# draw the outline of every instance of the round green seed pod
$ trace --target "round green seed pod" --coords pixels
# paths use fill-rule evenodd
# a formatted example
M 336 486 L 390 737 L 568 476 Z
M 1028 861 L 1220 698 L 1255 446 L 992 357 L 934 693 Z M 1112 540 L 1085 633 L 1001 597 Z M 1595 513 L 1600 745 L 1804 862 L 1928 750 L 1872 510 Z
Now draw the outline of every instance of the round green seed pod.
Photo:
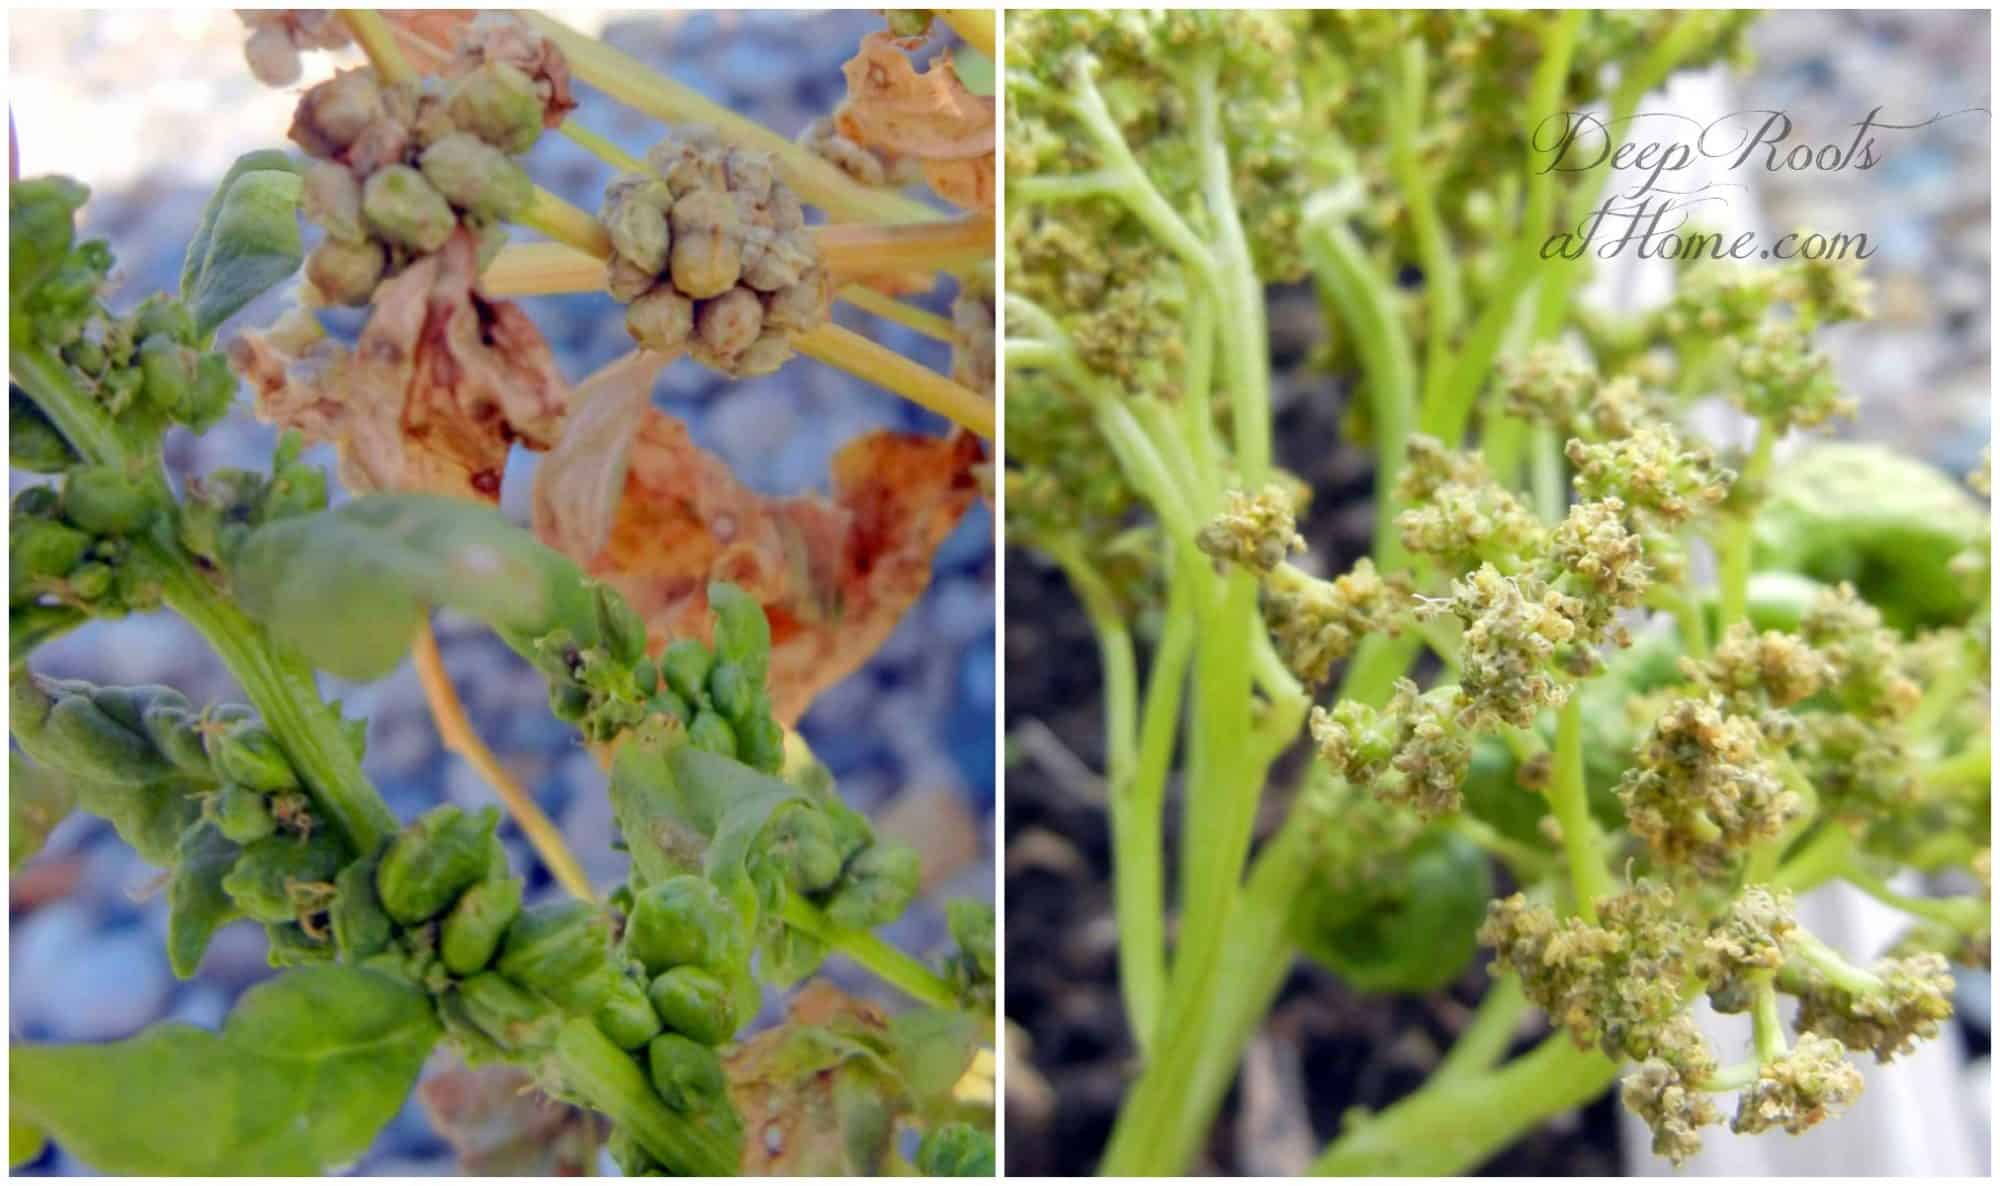
M 198 353 L 165 334 L 155 334 L 141 341 L 137 358 L 144 398 L 152 407 L 173 416 L 190 398 L 194 385 Z
M 716 617 L 714 632 L 714 648 L 718 658 L 732 660 L 741 666 L 753 684 L 761 687 L 768 674 L 771 640 L 768 619 L 763 606 L 746 592 L 731 584 L 717 582 L 710 585 L 708 592 L 710 606 Z
M 718 888 L 705 877 L 685 873 L 651 885 L 633 897 L 623 939 L 625 952 L 653 974 L 683 965 L 714 967 L 727 962 L 740 947 L 738 916 Z
M 657 665 L 651 658 L 641 658 L 632 668 L 633 679 L 641 694 L 649 697 L 657 691 L 659 686 L 659 674 Z
M 532 149 L 543 129 L 543 104 L 532 79 L 517 68 L 504 62 L 488 61 L 455 81 L 446 96 L 445 112 L 456 126 L 507 154 L 518 155 Z
M 445 919 L 440 940 L 440 952 L 443 964 L 453 975 L 466 976 L 476 972 L 491 962 L 509 927 L 520 913 L 524 884 L 519 878 L 482 881 L 462 894 Z
M 671 236 L 669 269 L 674 287 L 690 298 L 701 300 L 717 297 L 734 289 L 740 276 L 743 226 L 739 212 L 727 192 L 704 189 L 679 195 L 669 217 Z
M 284 923 L 295 919 L 299 910 L 294 894 L 297 887 L 315 884 L 332 884 L 345 861 L 344 845 L 321 831 L 303 840 L 289 835 L 273 835 L 247 846 L 221 884 L 224 890 L 245 916 L 268 923 Z
M 329 237 L 316 247 L 306 261 L 306 275 L 320 295 L 333 304 L 354 307 L 366 306 L 387 269 L 387 256 L 381 244 L 366 239 L 352 242 Z
M 661 670 L 669 689 L 695 706 L 704 702 L 708 673 L 715 659 L 709 649 L 698 641 L 691 639 L 679 639 L 667 646 L 660 660 Z
M 92 545 L 92 536 L 71 527 L 46 520 L 15 517 L 10 524 L 10 600 L 15 603 L 33 599 L 46 585 L 63 580 L 82 562 Z
M 258 793 L 272 794 L 300 786 L 298 776 L 274 735 L 260 723 L 246 722 L 226 731 L 210 734 L 210 756 L 217 771 L 225 778 Z
M 669 689 L 661 689 L 655 693 L 648 703 L 651 710 L 671 717 L 685 727 L 693 721 L 694 711 L 687 701 Z
M 67 472 L 62 493 L 63 515 L 70 523 L 94 535 L 122 536 L 132 534 L 144 526 L 159 508 L 159 504 L 143 484 L 120 468 L 109 466 L 81 466 Z
M 783 729 L 770 714 L 769 702 L 760 696 L 757 708 L 736 723 L 739 760 L 762 772 L 776 774 L 784 767 L 785 757 Z
M 688 729 L 689 742 L 696 747 L 721 756 L 734 758 L 738 749 L 734 731 L 721 715 L 707 708 L 698 711 Z
M 807 803 L 794 803 L 779 809 L 765 828 L 760 849 L 779 865 L 789 886 L 805 894 L 816 894 L 832 888 L 841 878 L 844 863 L 831 823 L 823 812 Z
M 647 996 L 646 988 L 630 976 L 621 975 L 616 978 L 613 989 L 598 1007 L 594 1018 L 598 1028 L 622 1049 L 635 1050 L 644 1046 L 662 1030 L 662 1024 Z
M 555 902 L 524 909 L 507 931 L 495 969 L 521 985 L 542 992 L 565 1004 L 597 994 L 596 999 L 589 1000 L 590 1009 L 611 990 L 611 985 L 598 979 L 610 964 L 610 936 L 608 919 L 583 902 Z
M 423 152 L 418 163 L 424 176 L 447 201 L 477 218 L 498 220 L 509 217 L 527 205 L 533 198 L 533 184 L 524 170 L 506 154 L 471 133 L 461 132 L 443 137 Z
M 915 850 L 906 845 L 876 843 L 854 859 L 826 906 L 827 918 L 838 926 L 855 929 L 867 929 L 883 925 L 899 917 L 915 897 L 921 878 L 920 861 Z
M 643 294 L 630 301 L 626 311 L 626 329 L 641 346 L 658 353 L 669 354 L 682 350 L 688 343 L 693 332 L 695 313 L 693 302 L 668 284 L 643 289 Z
M 552 1046 L 563 1021 L 561 1012 L 529 990 L 497 972 L 483 972 L 461 982 L 456 991 L 464 1016 L 503 1050 L 514 1055 L 540 1052 Z
M 340 871 L 335 880 L 336 892 L 329 913 L 334 940 L 343 957 L 351 962 L 361 962 L 387 950 L 395 932 L 395 926 L 382 905 L 375 884 L 381 857 L 386 848 L 386 841 L 367 857 L 352 862 Z
M 363 212 L 370 229 L 391 242 L 420 253 L 430 253 L 442 248 L 458 222 L 445 198 L 414 168 L 399 164 L 385 167 L 368 178 L 363 191 Z
M 644 620 L 618 592 L 607 585 L 597 584 L 593 589 L 595 616 L 602 642 L 617 663 L 629 666 L 639 661 L 646 653 L 647 632 Z
M 648 1043 L 647 1056 L 649 1076 L 656 1092 L 670 1108 L 683 1113 L 699 1112 L 727 1102 L 727 1074 L 719 1055 L 711 1045 L 703 1044 L 677 1033 L 666 1033 Z
M 550 696 L 552 713 L 559 719 L 572 724 L 582 721 L 591 708 L 592 698 L 588 690 L 574 683 L 559 683 L 552 686 Z
M 215 825 L 223 836 L 239 845 L 247 845 L 271 835 L 277 830 L 277 823 L 271 812 L 266 797 L 233 784 L 227 784 L 215 800 Z
M 499 818 L 498 808 L 489 807 L 469 816 L 455 806 L 447 805 L 434 809 L 395 837 L 384 855 L 376 877 L 378 893 L 389 916 L 406 925 L 415 925 L 444 911 L 466 890 L 483 879 L 490 866 L 491 849 Z
M 714 1045 L 728 1040 L 738 1027 L 734 997 L 723 979 L 708 971 L 690 966 L 671 969 L 654 978 L 647 995 L 666 1028 L 708 1045 Z
M 67 581 L 67 588 L 70 596 L 84 603 L 97 603 L 106 598 L 116 585 L 116 573 L 109 565 L 101 563 L 90 563 L 79 567 L 70 574 Z

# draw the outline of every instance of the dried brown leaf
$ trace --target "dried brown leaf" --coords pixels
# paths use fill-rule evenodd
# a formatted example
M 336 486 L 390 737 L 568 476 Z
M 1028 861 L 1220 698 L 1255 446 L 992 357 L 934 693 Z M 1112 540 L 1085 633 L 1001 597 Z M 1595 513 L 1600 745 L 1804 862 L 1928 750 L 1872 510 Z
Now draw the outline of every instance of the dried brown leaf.
M 897 1117 L 908 1105 L 906 1089 L 886 1054 L 895 1042 L 881 1010 L 818 980 L 804 988 L 793 1001 L 784 1022 L 757 1034 L 736 1048 L 725 1061 L 731 1096 L 749 1134 L 739 1172 L 744 1175 L 802 1176 L 871 1175 L 882 1172 L 891 1151 Z
M 858 144 L 928 161 L 967 159 L 991 155 L 996 145 L 993 98 L 973 94 L 959 81 L 949 56 L 941 56 L 926 71 L 918 71 L 888 32 L 875 32 L 864 38 L 859 53 L 843 66 L 849 93 L 836 121 L 839 132 Z
M 536 534 L 545 542 L 573 557 L 593 557 L 603 550 L 624 491 L 631 445 L 648 408 L 652 385 L 670 360 L 664 355 L 634 350 L 595 373 L 578 386 L 559 444 L 541 461 L 534 478 L 533 521 Z
M 537 1089 L 530 1073 L 504 1064 L 472 1069 L 456 1062 L 451 1068 L 428 1076 L 419 1087 L 419 1097 L 436 1132 L 456 1151 L 462 1171 L 478 1176 L 581 1176 L 593 1173 L 598 1149 L 606 1138 L 607 1124 L 593 1112 L 555 1101 Z

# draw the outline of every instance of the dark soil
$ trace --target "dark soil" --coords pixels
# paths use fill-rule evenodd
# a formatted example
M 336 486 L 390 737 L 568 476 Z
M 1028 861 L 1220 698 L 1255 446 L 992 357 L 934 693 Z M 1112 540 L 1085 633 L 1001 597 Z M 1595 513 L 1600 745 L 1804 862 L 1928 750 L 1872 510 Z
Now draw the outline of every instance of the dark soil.
M 1081 774 L 1015 745 L 1006 778 L 1006 1006 L 1014 1066 L 1031 1065 L 1035 1074 L 1009 1080 L 1006 1171 L 1016 1175 L 1081 1175 L 1093 1171 L 1126 1090 L 1133 1052 L 1118 996 L 1107 817 Z M 1287 1049 L 1274 1063 L 1281 1115 L 1248 1115 L 1240 1083 L 1227 1097 L 1195 1173 L 1292 1172 L 1336 1134 L 1342 1114 L 1354 1106 L 1380 1110 L 1421 1085 L 1484 992 L 1485 973 L 1475 965 L 1452 989 L 1420 997 L 1365 996 L 1348 990 L 1325 970 L 1300 962 L 1282 991 L 1263 1032 Z M 1366 551 L 1370 532 L 1370 461 L 1365 453 L 1336 445 L 1346 397 L 1337 381 L 1308 369 L 1306 355 L 1322 331 L 1309 291 L 1274 291 L 1270 308 L 1278 409 L 1275 435 L 1279 462 L 1312 485 L 1315 500 L 1303 529 L 1314 560 L 1338 572 Z M 1043 727 L 1092 771 L 1103 769 L 1099 673 L 1089 623 L 1058 572 L 1033 554 L 1011 550 L 1005 572 L 1008 736 Z M 1615 1102 L 1609 1094 L 1587 1108 L 1544 1125 L 1479 1169 L 1482 1174 L 1510 1176 L 1609 1175 L 1620 1171 Z M 1288 1124 L 1311 1126 L 1311 1139 L 1296 1131 L 1291 1154 L 1266 1146 Z M 1278 768 L 1273 787 L 1287 786 L 1299 763 L 1296 755 Z M 1266 811 L 1266 827 L 1281 817 L 1276 802 Z M 1177 851 L 1170 809 L 1168 853 Z

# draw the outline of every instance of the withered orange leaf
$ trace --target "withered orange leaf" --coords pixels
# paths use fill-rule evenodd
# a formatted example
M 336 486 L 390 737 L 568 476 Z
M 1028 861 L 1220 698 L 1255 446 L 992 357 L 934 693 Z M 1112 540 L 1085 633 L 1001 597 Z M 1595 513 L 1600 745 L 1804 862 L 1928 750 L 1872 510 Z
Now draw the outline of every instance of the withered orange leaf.
M 542 450 L 555 445 L 569 392 L 547 346 L 530 318 L 513 303 L 488 301 L 475 290 L 477 242 L 462 226 L 442 250 L 416 262 L 378 287 L 369 319 L 353 350 L 323 339 L 295 356 L 281 336 L 248 331 L 230 345 L 231 365 L 252 385 L 260 417 L 283 428 L 298 428 L 309 441 L 330 441 L 338 445 L 341 481 L 354 493 L 393 490 L 454 494 L 496 502 L 509 445 L 517 439 Z
M 836 122 L 842 134 L 862 145 L 924 160 L 955 160 L 992 154 L 996 143 L 993 98 L 975 95 L 960 82 L 948 56 L 941 57 L 920 73 L 888 33 L 877 31 L 864 37 L 859 53 L 843 66 L 849 93 Z
M 847 1176 L 881 1174 L 891 1150 L 898 1116 L 910 1106 L 906 1089 L 888 1056 L 893 1040 L 881 1009 L 817 980 L 800 991 L 783 1022 L 746 1040 L 725 1059 L 731 1097 L 748 1135 L 738 1173 L 748 1176 Z
M 593 1112 L 554 1100 L 537 1088 L 534 1077 L 524 1069 L 499 1064 L 470 1068 L 454 1059 L 453 1064 L 425 1077 L 417 1092 L 434 1129 L 457 1153 L 460 1170 L 479 1176 L 578 1176 L 594 1174 L 597 1153 L 607 1134 L 607 1123 Z
M 773 636 L 770 687 L 776 716 L 787 725 L 796 722 L 817 694 L 863 665 L 928 585 L 933 554 L 979 493 L 974 470 L 984 457 L 978 438 L 961 432 L 948 439 L 888 432 L 874 432 L 845 444 L 832 462 L 833 496 L 765 497 L 740 483 L 722 460 L 695 445 L 682 423 L 649 408 L 631 445 L 625 484 L 606 546 L 593 557 L 576 557 L 591 574 L 616 587 L 646 619 L 655 649 L 674 637 L 706 637 L 710 628 L 706 589 L 710 581 L 729 581 L 753 594 L 765 608 Z

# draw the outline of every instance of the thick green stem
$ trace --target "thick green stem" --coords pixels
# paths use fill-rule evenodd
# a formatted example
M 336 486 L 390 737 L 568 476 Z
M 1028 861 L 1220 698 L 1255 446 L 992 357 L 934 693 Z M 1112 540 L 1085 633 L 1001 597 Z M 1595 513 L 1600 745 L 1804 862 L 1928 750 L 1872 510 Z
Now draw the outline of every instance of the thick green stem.
M 1422 268 L 1426 309 L 1426 382 L 1432 382 L 1445 373 L 1449 351 L 1463 314 L 1463 281 L 1437 206 L 1435 188 L 1421 158 L 1418 141 L 1426 101 L 1426 46 L 1420 38 L 1410 37 L 1395 55 L 1391 102 L 1389 106 L 1390 168 L 1408 209 Z
M 1776 437 L 1768 426 L 1760 426 L 1755 446 L 1739 480 L 1739 486 L 1752 493 L 1753 499 L 1735 509 L 1719 526 L 1718 557 L 1719 602 L 1717 636 L 1724 637 L 1732 625 L 1747 620 L 1748 590 L 1752 565 L 1753 525 L 1756 495 L 1770 469 Z
M 652 1156 L 679 1173 L 695 1176 L 732 1176 L 738 1172 L 741 1158 L 740 1136 L 734 1141 L 714 1125 L 702 1124 L 666 1107 L 637 1063 L 587 1019 L 568 1020 L 559 1033 L 553 1055 L 554 1067 L 568 1091 L 587 1106 L 608 1116 Z
M 1214 241 L 1216 295 L 1220 303 L 1223 364 L 1232 412 L 1235 461 L 1245 489 L 1259 490 L 1268 479 L 1271 462 L 1269 347 L 1265 317 L 1265 299 L 1238 213 L 1217 84 L 1218 61 L 1210 57 L 1195 68 L 1193 83 L 1197 141 L 1202 147 L 1202 193 L 1208 209 Z
M 813 904 L 795 894 L 788 893 L 782 906 L 782 915 L 786 923 L 818 939 L 880 979 L 922 1003 L 942 1009 L 959 1009 L 961 1004 L 951 984 L 923 964 L 870 931 L 839 927 L 834 924 Z
M 1589 809 L 1583 764 L 1581 700 L 1574 690 L 1559 712 L 1553 775 L 1548 794 L 1552 813 L 1559 824 L 1578 914 L 1587 921 L 1596 923 L 1596 902 L 1612 893 L 1611 877 L 1603 855 L 1601 835 Z
M 1567 1034 L 1558 1032 L 1543 1040 L 1534 1050 L 1487 1074 L 1433 1078 L 1413 1094 L 1380 1113 L 1354 1122 L 1314 1163 L 1311 1173 L 1324 1176 L 1361 1177 L 1404 1176 L 1437 1177 L 1469 1174 L 1529 1130 L 1602 1094 L 1614 1080 L 1618 1066 L 1596 1050 L 1579 1050 Z
M 1493 982 L 1471 1020 L 1460 1033 L 1433 1075 L 1434 1079 L 1464 1078 L 1488 1073 L 1504 1056 L 1529 1006 L 1517 975 L 1506 975 Z

